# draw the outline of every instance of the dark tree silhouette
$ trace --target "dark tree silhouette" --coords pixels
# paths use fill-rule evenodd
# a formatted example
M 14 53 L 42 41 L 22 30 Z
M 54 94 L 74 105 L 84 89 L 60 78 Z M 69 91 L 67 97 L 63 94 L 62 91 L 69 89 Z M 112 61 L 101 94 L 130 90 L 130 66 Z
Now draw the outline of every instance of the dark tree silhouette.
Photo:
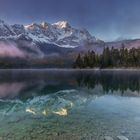
M 140 67 L 140 50 L 139 48 L 135 48 L 127 49 L 123 43 L 121 49 L 117 49 L 113 47 L 111 49 L 108 47 L 104 48 L 104 49 L 101 55 L 95 54 L 94 50 L 90 52 L 90 51 L 81 57 L 81 55 L 79 54 L 74 64 L 74 67 L 77 68 L 93 68 L 98 67 L 103 68 L 122 67 Z

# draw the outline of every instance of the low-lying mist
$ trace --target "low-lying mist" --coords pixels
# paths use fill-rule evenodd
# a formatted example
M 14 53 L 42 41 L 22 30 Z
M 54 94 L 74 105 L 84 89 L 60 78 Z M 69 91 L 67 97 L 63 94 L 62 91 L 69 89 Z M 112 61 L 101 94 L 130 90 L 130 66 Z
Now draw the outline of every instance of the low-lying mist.
M 15 43 L 7 42 L 2 42 L 4 41 L 0 42 L 0 56 L 3 57 L 23 57 L 21 58 L 25 57 L 25 56 L 24 52 L 23 52 L 19 49 Z

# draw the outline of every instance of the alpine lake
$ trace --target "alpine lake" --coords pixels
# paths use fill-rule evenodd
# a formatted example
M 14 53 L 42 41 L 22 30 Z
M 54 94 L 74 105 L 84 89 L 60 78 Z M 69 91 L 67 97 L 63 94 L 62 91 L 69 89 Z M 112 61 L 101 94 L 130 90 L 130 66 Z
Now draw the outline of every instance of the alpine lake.
M 131 140 L 140 140 L 140 70 L 83 70 L 51 69 L 35 70 L 29 69 L 31 70 L 0 70 L 0 140 L 104 140 L 107 135 L 115 140 L 116 140 L 118 136 L 123 136 Z

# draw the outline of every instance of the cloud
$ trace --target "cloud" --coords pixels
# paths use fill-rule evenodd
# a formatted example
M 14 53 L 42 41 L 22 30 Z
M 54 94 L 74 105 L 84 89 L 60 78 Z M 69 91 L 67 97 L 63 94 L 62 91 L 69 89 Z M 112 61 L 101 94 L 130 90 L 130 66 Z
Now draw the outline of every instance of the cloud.
M 13 43 L 7 42 L 2 42 L 4 41 L 0 42 L 0 57 L 25 57 L 25 55 L 18 47 L 17 49 L 17 45 Z

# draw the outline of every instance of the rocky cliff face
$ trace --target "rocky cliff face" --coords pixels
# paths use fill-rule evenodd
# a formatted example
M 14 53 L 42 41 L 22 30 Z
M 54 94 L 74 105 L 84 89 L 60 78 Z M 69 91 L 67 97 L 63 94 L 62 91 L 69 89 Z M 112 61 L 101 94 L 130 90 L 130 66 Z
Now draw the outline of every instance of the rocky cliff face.
M 30 24 L 25 26 L 16 24 L 14 25 L 9 25 L 4 22 L 5 21 L 0 20 L 0 38 L 3 39 L 18 39 L 16 40 L 23 39 L 30 40 L 35 43 L 46 43 L 58 45 L 60 47 L 70 48 L 74 48 L 80 46 L 82 46 L 87 43 L 96 43 L 101 41 L 97 39 L 93 36 L 85 29 L 78 29 L 74 28 L 66 21 L 60 21 L 56 23 L 52 24 L 46 23 L 48 22 L 43 22 L 39 24 L 35 23 Z

